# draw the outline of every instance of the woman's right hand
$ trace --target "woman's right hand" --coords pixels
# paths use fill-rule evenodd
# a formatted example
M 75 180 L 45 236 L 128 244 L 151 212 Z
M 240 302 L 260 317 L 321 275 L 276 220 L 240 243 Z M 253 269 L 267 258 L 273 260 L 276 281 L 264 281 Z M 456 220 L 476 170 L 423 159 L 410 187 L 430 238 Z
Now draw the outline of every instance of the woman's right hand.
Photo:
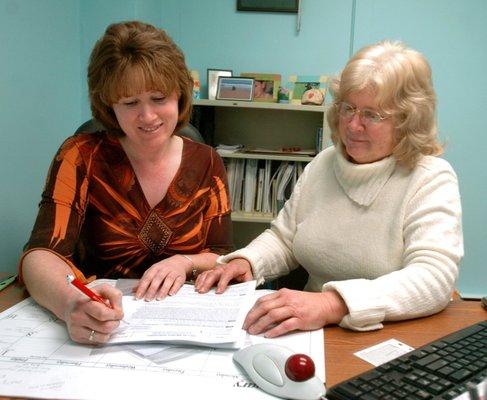
M 234 281 L 239 283 L 249 281 L 253 279 L 252 269 L 250 264 L 245 258 L 232 259 L 228 264 L 219 264 L 211 270 L 205 271 L 199 274 L 195 282 L 195 290 L 200 293 L 207 293 L 216 283 L 216 293 L 218 294 L 224 292 L 230 282 Z
M 76 293 L 69 299 L 65 313 L 64 318 L 71 339 L 76 342 L 86 344 L 95 344 L 106 343 L 115 329 L 119 326 L 123 317 L 122 304 L 122 295 L 121 291 L 109 285 L 100 285 L 95 288 L 96 293 L 109 301 L 113 308 L 107 306 Z

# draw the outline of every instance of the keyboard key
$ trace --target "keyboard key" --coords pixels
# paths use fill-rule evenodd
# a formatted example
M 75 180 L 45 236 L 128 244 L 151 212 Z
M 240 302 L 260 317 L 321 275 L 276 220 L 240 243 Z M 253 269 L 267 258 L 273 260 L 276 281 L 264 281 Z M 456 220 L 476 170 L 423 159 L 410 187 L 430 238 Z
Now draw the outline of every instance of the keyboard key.
M 449 366 L 446 366 L 437 371 L 440 375 L 447 377 L 448 376 L 456 371 L 455 369 Z
M 337 391 L 343 394 L 348 398 L 354 398 L 359 396 L 364 393 L 363 392 L 353 386 L 346 383 L 337 387 Z
M 444 392 L 445 388 L 445 387 L 435 382 L 428 386 L 427 391 L 436 395 L 441 393 Z
M 446 361 L 442 359 L 440 359 L 436 361 L 428 365 L 427 364 L 427 369 L 431 371 L 436 371 L 448 365 L 449 363 Z
M 431 363 L 440 359 L 441 358 L 439 355 L 435 354 L 430 354 L 414 362 L 415 367 L 416 366 L 421 366 L 419 367 L 425 366 Z
M 450 378 L 455 382 L 462 382 L 464 381 L 473 374 L 471 370 L 470 372 L 468 369 L 461 369 L 450 375 Z
M 423 390 L 419 390 L 413 395 L 415 396 L 419 399 L 425 400 L 433 398 L 432 397 L 430 394 Z

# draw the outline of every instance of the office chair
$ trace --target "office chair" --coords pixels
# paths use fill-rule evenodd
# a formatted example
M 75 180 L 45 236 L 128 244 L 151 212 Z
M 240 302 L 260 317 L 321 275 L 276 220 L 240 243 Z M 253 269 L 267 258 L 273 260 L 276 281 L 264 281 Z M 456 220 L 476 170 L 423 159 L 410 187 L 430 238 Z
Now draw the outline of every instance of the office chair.
M 188 123 L 188 124 L 177 132 L 178 135 L 186 137 L 196 142 L 201 143 L 205 143 L 204 139 L 200 133 L 192 124 Z M 79 126 L 75 132 L 75 134 L 83 133 L 90 133 L 98 131 L 105 129 L 102 124 L 98 121 L 94 119 L 90 119 Z

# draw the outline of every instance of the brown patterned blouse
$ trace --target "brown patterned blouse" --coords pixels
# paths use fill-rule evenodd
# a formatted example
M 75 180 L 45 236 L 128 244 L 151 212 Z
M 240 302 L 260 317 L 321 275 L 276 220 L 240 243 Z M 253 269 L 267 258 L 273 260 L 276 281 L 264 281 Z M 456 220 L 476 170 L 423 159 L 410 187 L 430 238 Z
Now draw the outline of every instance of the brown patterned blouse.
M 182 253 L 197 253 L 210 251 L 223 254 L 232 250 L 232 236 L 229 199 L 225 169 L 221 159 L 212 147 L 183 138 L 183 150 L 181 164 L 163 199 L 153 209 L 148 205 L 133 169 L 117 138 L 105 132 L 78 134 L 67 139 L 61 147 L 51 164 L 35 224 L 24 254 L 34 249 L 44 249 L 53 252 L 69 263 L 76 275 L 82 279 L 94 275 L 98 278 L 140 278 L 144 271 L 154 263 L 175 254 Z

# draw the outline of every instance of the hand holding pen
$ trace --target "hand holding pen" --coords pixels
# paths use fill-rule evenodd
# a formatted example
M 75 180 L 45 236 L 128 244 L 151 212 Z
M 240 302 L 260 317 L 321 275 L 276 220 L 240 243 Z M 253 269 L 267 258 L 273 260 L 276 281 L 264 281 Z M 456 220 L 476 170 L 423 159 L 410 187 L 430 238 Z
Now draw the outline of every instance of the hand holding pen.
M 77 303 L 73 305 L 73 309 L 69 311 L 69 318 L 66 318 L 70 335 L 75 341 L 83 343 L 102 343 L 107 342 L 111 334 L 119 325 L 122 316 L 121 309 L 114 303 L 120 303 L 121 295 L 117 289 L 107 285 L 103 285 L 96 289 L 101 293 L 101 295 L 96 293 L 83 284 L 80 280 L 71 275 L 66 276 L 68 284 L 75 288 L 81 293 L 96 303 L 104 304 L 105 309 L 113 310 L 113 312 L 108 313 L 91 302 Z
M 110 308 L 113 309 L 113 307 L 108 300 L 98 295 L 86 286 L 79 280 L 73 276 L 71 275 L 67 275 L 67 282 L 72 285 L 92 300 L 101 303 Z

